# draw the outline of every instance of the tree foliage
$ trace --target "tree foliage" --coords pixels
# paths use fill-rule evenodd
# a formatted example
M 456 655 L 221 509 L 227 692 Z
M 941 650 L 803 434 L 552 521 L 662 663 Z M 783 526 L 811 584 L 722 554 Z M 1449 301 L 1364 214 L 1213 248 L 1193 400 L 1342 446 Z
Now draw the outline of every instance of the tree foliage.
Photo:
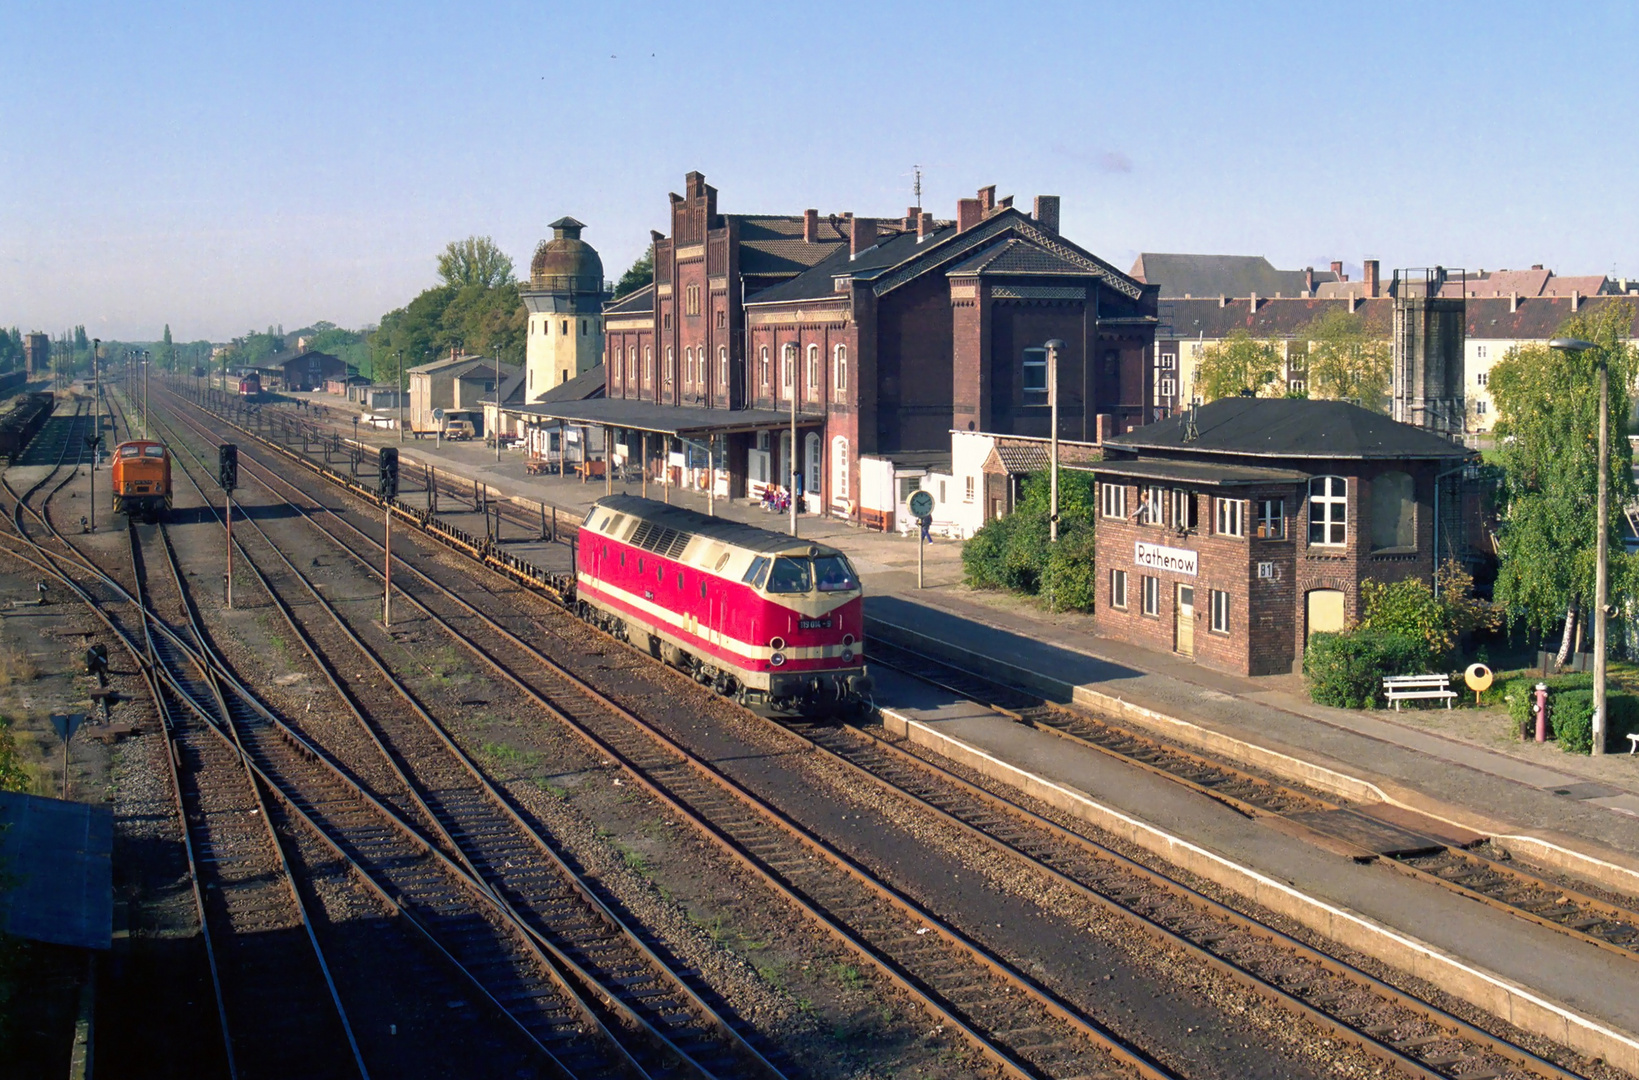
M 1236 396 L 1272 396 L 1284 390 L 1281 378 L 1282 362 L 1278 346 L 1273 342 L 1253 337 L 1247 330 L 1238 328 L 1221 341 L 1208 345 L 1196 363 L 1193 392 L 1205 402 Z
M 1447 561 L 1436 571 L 1437 595 L 1424 580 L 1413 578 L 1385 584 L 1369 579 L 1361 583 L 1361 596 L 1364 614 L 1359 627 L 1370 631 L 1402 635 L 1423 642 L 1434 659 L 1443 660 L 1451 656 L 1462 635 L 1476 631 L 1498 629 L 1502 616 L 1491 604 L 1473 596 L 1473 578 L 1455 561 Z
M 444 284 L 459 289 L 474 286 L 487 290 L 515 282 L 513 261 L 498 248 L 490 236 L 470 236 L 463 240 L 451 241 L 437 258 L 437 271 Z
M 1633 498 L 1632 449 L 1624 436 L 1636 372 L 1635 348 L 1626 340 L 1634 315 L 1632 304 L 1616 301 L 1573 317 L 1563 324 L 1558 334 L 1595 342 L 1597 348 L 1576 354 L 1533 345 L 1512 349 L 1491 369 L 1489 387 L 1497 412 L 1498 459 L 1503 473 L 1499 538 L 1501 560 L 1494 594 L 1510 621 L 1546 634 L 1567 612 L 1590 605 L 1595 573 L 1598 408 L 1598 368 L 1602 361 L 1609 365 L 1611 431 L 1609 481 L 1611 506 L 1620 508 Z M 1634 581 L 1633 561 L 1625 554 L 1619 530 L 1620 513 L 1613 513 L 1608 537 L 1612 596 L 1624 595 Z
M 1367 408 L 1384 411 L 1391 387 L 1392 364 L 1391 345 L 1387 336 L 1370 328 L 1362 316 L 1334 307 L 1312 322 L 1296 336 L 1308 342 L 1308 391 L 1312 398 L 1353 401 Z
M 1047 598 L 1057 610 L 1092 610 L 1096 577 L 1093 555 L 1095 496 L 1092 474 L 1081 470 L 1060 470 L 1060 523 L 1058 544 L 1049 543 L 1050 475 L 1045 472 L 1032 474 L 1025 482 L 1022 497 L 1012 514 L 986 523 L 962 548 L 965 579 L 971 587 L 1009 590 Z
M 155 353 L 154 358 L 160 369 L 167 371 L 175 371 L 177 354 L 168 322 L 164 327 L 162 339 Z
M 32 780 L 30 774 L 19 755 L 7 721 L 0 719 L 0 791 L 13 792 L 26 792 L 30 788 Z
M 654 257 L 653 248 L 649 247 L 625 272 L 616 284 L 613 295 L 616 300 L 651 284 L 654 278 Z
M 385 314 L 371 344 L 373 377 L 387 382 L 397 378 L 400 354 L 405 369 L 429 362 L 455 347 L 476 355 L 496 357 L 514 363 L 523 362 L 528 315 L 520 297 L 518 284 L 511 278 L 511 260 L 494 249 L 486 236 L 451 243 L 438 258 L 439 272 L 445 283 L 423 291 L 406 305 Z M 447 261 L 459 251 L 464 261 L 470 247 L 473 252 L 490 251 L 478 262 L 488 262 L 487 271 L 470 259 L 472 281 L 461 284 L 449 280 L 467 273 Z

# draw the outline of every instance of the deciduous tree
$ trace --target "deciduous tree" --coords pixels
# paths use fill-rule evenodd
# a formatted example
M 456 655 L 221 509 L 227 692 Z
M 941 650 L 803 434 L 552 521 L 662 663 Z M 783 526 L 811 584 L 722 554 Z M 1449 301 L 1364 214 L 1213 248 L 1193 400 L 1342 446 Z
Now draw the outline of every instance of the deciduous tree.
M 457 287 L 477 286 L 486 289 L 508 284 L 514 281 L 512 260 L 497 247 L 490 236 L 470 236 L 464 240 L 450 242 L 436 260 L 438 272 L 445 285 Z
M 1536 344 L 1512 349 L 1491 370 L 1489 386 L 1497 412 L 1498 455 L 1503 472 L 1500 566 L 1494 594 L 1512 621 L 1546 635 L 1563 617 L 1561 663 L 1570 650 L 1578 614 L 1592 598 L 1595 572 L 1598 408 L 1598 370 L 1601 359 L 1609 364 L 1611 432 L 1609 482 L 1611 506 L 1622 507 L 1633 497 L 1632 450 L 1624 434 L 1636 373 L 1635 350 L 1627 339 L 1635 312 L 1630 302 L 1612 302 L 1569 319 L 1558 334 L 1595 342 L 1597 348 L 1579 353 L 1562 352 Z M 1612 596 L 1621 596 L 1634 580 L 1632 561 L 1625 553 L 1617 525 L 1621 514 L 1612 514 L 1609 541 Z
M 1308 341 L 1308 390 L 1312 398 L 1353 401 L 1365 407 L 1381 411 L 1385 409 L 1391 385 L 1392 362 L 1390 341 L 1385 331 L 1369 326 L 1361 315 L 1349 313 L 1340 308 L 1332 308 L 1309 324 L 1297 337 Z
M 1236 329 L 1221 341 L 1208 345 L 1197 362 L 1194 377 L 1193 392 L 1205 402 L 1242 395 L 1269 396 L 1284 390 L 1281 381 L 1282 360 L 1275 342 L 1255 338 L 1245 329 Z
M 649 247 L 625 272 L 616 284 L 613 295 L 616 300 L 652 283 L 654 278 L 654 263 L 653 248 Z

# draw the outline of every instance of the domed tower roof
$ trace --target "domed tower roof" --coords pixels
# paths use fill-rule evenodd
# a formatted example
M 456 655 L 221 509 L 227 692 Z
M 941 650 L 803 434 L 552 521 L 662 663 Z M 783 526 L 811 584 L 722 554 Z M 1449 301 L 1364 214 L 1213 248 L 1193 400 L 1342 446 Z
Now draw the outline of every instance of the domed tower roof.
M 557 292 L 581 294 L 602 292 L 604 279 L 601 260 L 596 250 L 580 238 L 580 233 L 586 226 L 574 218 L 565 216 L 552 223 L 553 238 L 538 245 L 532 261 L 530 283 L 532 288 Z

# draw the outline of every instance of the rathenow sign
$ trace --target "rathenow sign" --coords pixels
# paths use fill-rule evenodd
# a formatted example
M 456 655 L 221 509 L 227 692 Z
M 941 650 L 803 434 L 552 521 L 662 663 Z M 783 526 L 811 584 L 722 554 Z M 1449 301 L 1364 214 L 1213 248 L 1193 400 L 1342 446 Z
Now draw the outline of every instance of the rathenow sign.
M 1196 551 L 1140 542 L 1136 542 L 1135 562 L 1137 566 L 1196 576 L 1198 571 L 1198 556 Z

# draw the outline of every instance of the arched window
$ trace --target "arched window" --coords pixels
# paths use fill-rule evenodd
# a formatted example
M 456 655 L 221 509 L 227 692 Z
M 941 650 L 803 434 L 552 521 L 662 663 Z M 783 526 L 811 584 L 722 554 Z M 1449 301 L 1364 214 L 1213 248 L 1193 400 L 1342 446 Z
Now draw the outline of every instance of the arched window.
M 728 351 L 726 346 L 719 346 L 719 377 L 718 386 L 726 390 L 728 386 L 729 380 L 729 374 Z
M 694 381 L 694 354 L 692 348 L 686 348 L 684 358 L 684 372 L 685 386 L 692 389 Z
M 848 355 L 846 346 L 839 344 L 834 348 L 834 389 L 839 398 L 848 391 Z
M 817 401 L 821 384 L 820 365 L 820 349 L 818 345 L 811 344 L 808 349 L 807 369 L 805 374 L 806 390 L 806 399 Z
M 653 382 L 653 363 L 652 346 L 644 346 L 643 382 L 645 386 L 652 386 Z
M 794 389 L 796 377 L 797 348 L 795 344 L 786 344 L 782 351 L 782 387 L 788 394 L 794 394 Z
M 769 349 L 764 345 L 760 350 L 759 359 L 759 385 L 764 389 L 768 389 L 770 376 L 769 367 Z
M 630 348 L 628 356 L 628 382 L 635 380 L 637 369 L 637 348 L 634 346 Z
M 1415 516 L 1416 505 L 1413 479 L 1405 472 L 1391 471 L 1380 475 L 1371 481 L 1371 538 L 1373 551 L 1397 548 L 1414 549 L 1416 545 Z
M 1347 541 L 1347 480 L 1340 476 L 1318 476 L 1309 481 L 1309 524 L 1308 541 L 1311 546 L 1344 546 Z
M 832 441 L 832 481 L 833 501 L 847 499 L 849 491 L 849 466 L 848 439 L 843 436 L 835 436 Z
M 675 374 L 675 360 L 674 349 L 671 345 L 666 348 L 665 360 L 664 381 L 669 386 L 674 382 Z

